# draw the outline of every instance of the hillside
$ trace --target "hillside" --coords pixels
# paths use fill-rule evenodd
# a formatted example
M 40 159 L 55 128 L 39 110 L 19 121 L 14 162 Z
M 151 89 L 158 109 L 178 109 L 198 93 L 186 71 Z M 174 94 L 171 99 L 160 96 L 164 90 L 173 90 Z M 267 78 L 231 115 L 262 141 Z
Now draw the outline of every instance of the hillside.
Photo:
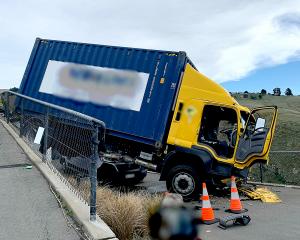
M 239 94 L 232 94 L 240 104 L 253 108 L 263 106 L 277 105 L 279 110 L 278 118 L 276 127 L 274 140 L 272 146 L 272 151 L 300 151 L 300 96 L 280 96 L 266 95 L 259 99 L 258 94 L 250 94 L 249 98 L 244 98 Z M 274 182 L 296 184 L 300 185 L 300 153 L 284 152 L 270 153 L 270 164 L 264 168 L 265 181 Z M 257 178 L 257 168 L 254 172 L 255 178 Z M 255 98 L 257 99 L 250 99 Z
M 279 111 L 276 129 L 275 136 L 272 147 L 272 150 L 300 150 L 300 96 L 281 96 L 265 95 L 260 99 L 254 95 L 257 99 L 246 98 L 242 98 L 241 95 L 235 94 L 234 96 L 240 104 L 253 108 L 263 106 L 267 106 L 274 105 L 278 106 Z

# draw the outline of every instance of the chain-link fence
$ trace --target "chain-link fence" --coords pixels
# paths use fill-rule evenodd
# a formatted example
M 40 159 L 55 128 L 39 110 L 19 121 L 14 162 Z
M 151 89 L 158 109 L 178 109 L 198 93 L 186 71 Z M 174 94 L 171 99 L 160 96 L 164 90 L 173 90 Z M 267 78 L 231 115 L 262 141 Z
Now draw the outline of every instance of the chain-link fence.
M 104 144 L 105 128 L 104 123 L 98 120 L 77 112 L 9 91 L 1 94 L 2 110 L 2 118 L 8 122 L 13 128 L 43 160 L 52 171 L 60 177 L 60 178 L 82 201 L 90 206 L 90 214 L 91 220 L 95 220 L 96 216 L 96 199 L 97 177 L 97 169 L 100 165 L 102 160 L 99 156 L 99 145 Z
M 285 184 L 300 185 L 300 151 L 271 151 L 269 156 L 270 160 L 268 164 L 262 165 L 257 165 L 253 166 L 249 175 L 249 180 L 254 181 Z

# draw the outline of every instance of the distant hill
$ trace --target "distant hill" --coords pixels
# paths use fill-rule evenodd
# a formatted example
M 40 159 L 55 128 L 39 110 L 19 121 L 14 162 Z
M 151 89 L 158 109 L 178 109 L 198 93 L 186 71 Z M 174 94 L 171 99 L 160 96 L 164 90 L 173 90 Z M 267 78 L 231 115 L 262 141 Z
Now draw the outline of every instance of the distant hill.
M 250 92 L 248 98 L 243 98 L 243 94 L 233 94 L 236 100 L 242 105 L 252 108 L 263 106 L 267 106 L 274 105 L 278 106 L 278 117 L 276 129 L 275 136 L 272 147 L 272 150 L 300 150 L 300 96 L 283 96 L 263 95 L 260 100 L 258 94 L 251 94 Z M 255 98 L 257 99 L 250 99 Z

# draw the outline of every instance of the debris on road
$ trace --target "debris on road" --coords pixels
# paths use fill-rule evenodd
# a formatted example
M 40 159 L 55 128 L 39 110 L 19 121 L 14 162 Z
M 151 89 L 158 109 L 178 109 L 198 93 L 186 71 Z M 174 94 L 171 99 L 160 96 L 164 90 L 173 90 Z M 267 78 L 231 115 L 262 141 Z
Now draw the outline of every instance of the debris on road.
M 234 225 L 239 225 L 246 226 L 251 220 L 250 216 L 246 215 L 239 215 L 237 216 L 228 216 L 220 219 L 219 224 L 218 226 L 223 229 L 225 230 L 229 227 L 233 226 Z
M 256 193 L 257 193 L 261 195 L 261 198 L 262 202 L 271 203 L 277 203 L 282 202 L 280 198 L 279 198 L 277 194 L 274 193 L 267 188 L 258 188 L 256 189 Z
M 242 187 L 238 189 L 244 194 L 251 199 L 256 200 L 261 200 L 262 202 L 271 203 L 277 203 L 282 202 L 278 195 L 273 192 L 269 189 L 265 187 L 255 188 L 257 187 Z
M 239 190 L 241 192 L 248 197 L 253 200 L 260 200 L 261 198 L 260 194 L 258 194 L 255 190 L 255 188 L 251 187 L 240 187 Z

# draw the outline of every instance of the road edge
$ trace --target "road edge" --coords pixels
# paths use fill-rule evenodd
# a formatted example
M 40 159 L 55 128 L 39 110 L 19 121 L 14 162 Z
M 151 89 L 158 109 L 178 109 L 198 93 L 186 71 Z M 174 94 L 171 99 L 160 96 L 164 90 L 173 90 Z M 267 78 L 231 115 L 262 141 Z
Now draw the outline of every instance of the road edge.
M 288 185 L 275 183 L 261 182 L 263 183 L 259 182 L 251 181 L 247 181 L 247 183 L 255 185 L 269 186 L 273 187 L 271 186 L 276 187 L 283 187 L 287 188 L 300 189 L 300 186 L 294 185 Z
M 19 137 L 15 131 L 11 128 L 12 127 L 0 118 L 0 121 L 4 127 L 8 132 L 14 139 L 31 161 L 37 168 L 55 191 L 61 196 L 63 200 L 73 212 L 78 223 L 83 226 L 84 230 L 88 233 L 89 236 L 96 240 L 118 240 L 113 232 L 102 219 L 98 216 L 96 222 L 91 222 L 89 219 L 89 207 L 80 200 L 78 198 L 59 178 L 56 174 L 49 169 L 49 168 L 31 148 L 27 145 L 23 139 Z

